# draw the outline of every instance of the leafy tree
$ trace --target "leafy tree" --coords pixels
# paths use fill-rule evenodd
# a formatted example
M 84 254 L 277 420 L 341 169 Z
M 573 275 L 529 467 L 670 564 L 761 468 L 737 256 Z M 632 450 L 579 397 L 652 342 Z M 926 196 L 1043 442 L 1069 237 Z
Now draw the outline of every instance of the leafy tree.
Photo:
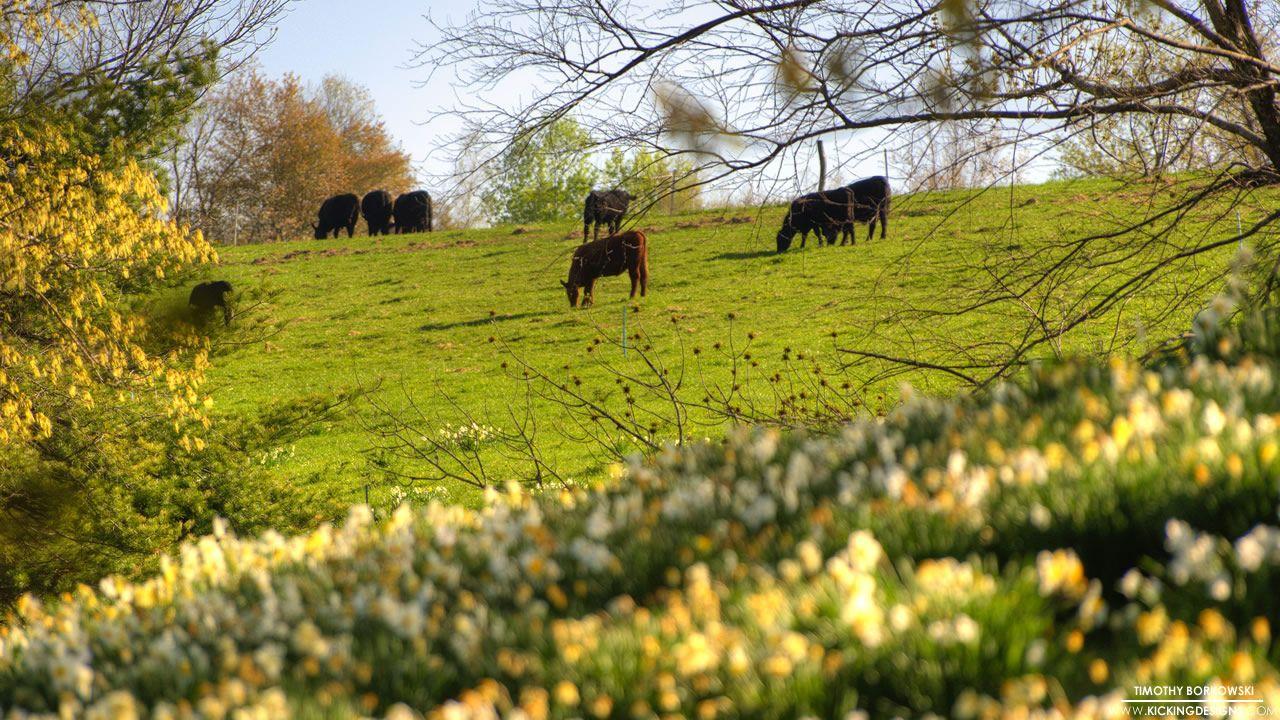
M 171 221 L 160 183 L 149 162 L 150 138 L 165 137 L 183 119 L 185 103 L 200 93 L 214 77 L 201 62 L 169 64 L 162 52 L 150 62 L 125 53 L 121 63 L 165 69 L 159 82 L 122 83 L 114 90 L 94 78 L 115 76 L 111 66 L 69 67 L 50 84 L 33 83 L 30 71 L 52 38 L 78 37 L 72 20 L 91 38 L 103 19 L 90 11 L 68 18 L 63 2 L 7 5 L 0 17 L 0 340 L 0 605 L 22 591 L 51 591 L 116 570 L 135 569 L 191 531 L 207 529 L 214 513 L 260 525 L 263 515 L 280 511 L 286 524 L 306 511 L 287 488 L 257 484 L 263 479 L 248 471 L 259 439 L 288 437 L 289 425 L 276 414 L 238 424 L 213 425 L 203 381 L 212 345 L 187 322 L 173 322 L 143 301 L 146 293 L 217 259 L 203 236 Z M 88 3 L 88 10 L 130 12 L 149 3 Z M 67 88 L 92 89 L 90 95 L 65 95 Z M 149 46 L 119 40 L 144 55 Z M 167 22 L 189 17 L 173 9 Z M 76 82 L 76 71 L 92 77 Z
M 695 166 L 691 161 L 676 159 L 652 151 L 640 150 L 630 154 L 616 148 L 606 161 L 603 170 L 603 182 L 610 187 L 625 188 L 645 204 L 654 204 L 656 208 L 670 212 L 682 212 L 700 208 L 700 187 Z
M 413 183 L 413 175 L 410 158 L 394 141 L 377 111 L 373 98 L 368 89 L 343 76 L 329 75 L 324 78 L 314 93 L 314 99 L 323 109 L 331 125 L 342 139 L 345 158 L 345 173 L 349 187 L 361 192 L 378 188 L 389 188 L 397 191 L 408 190 Z
M 493 219 L 502 222 L 544 222 L 574 217 L 580 213 L 584 196 L 593 188 L 597 173 L 590 160 L 591 137 L 577 122 L 569 118 L 563 118 L 539 129 L 519 134 L 501 158 L 489 190 L 484 193 L 484 201 Z
M 338 76 L 327 77 L 313 93 L 293 74 L 272 80 L 251 66 L 227 79 L 185 128 L 186 146 L 176 148 L 172 163 L 184 193 L 177 197 L 180 214 L 220 242 L 277 240 L 307 235 L 321 201 L 334 194 L 383 188 L 396 192 L 410 189 L 413 176 L 410 157 L 393 143 L 366 89 Z

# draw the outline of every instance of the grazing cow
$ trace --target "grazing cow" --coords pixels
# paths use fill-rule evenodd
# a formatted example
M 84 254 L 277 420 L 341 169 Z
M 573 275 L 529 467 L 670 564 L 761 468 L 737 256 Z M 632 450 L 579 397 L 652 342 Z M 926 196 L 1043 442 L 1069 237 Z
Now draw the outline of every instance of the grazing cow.
M 584 223 L 583 236 L 583 243 L 587 242 L 588 229 L 594 222 L 594 239 L 599 240 L 599 227 L 602 223 L 606 225 L 609 235 L 617 235 L 621 222 L 626 213 L 630 201 L 634 198 L 627 191 L 616 188 L 608 191 L 594 190 L 589 193 L 585 201 L 583 216 Z
M 395 233 L 429 232 L 433 230 L 432 203 L 431 196 L 425 191 L 419 190 L 400 195 L 395 201 L 393 209 L 395 221 Z
M 850 184 L 844 187 L 850 192 L 850 213 L 847 221 L 841 227 L 842 232 L 841 245 L 845 244 L 846 238 L 850 244 L 855 244 L 854 231 L 854 223 L 869 223 L 867 241 L 873 238 L 877 220 L 880 224 L 881 240 L 885 238 L 887 231 L 887 224 L 891 198 L 891 191 L 887 178 L 883 176 L 874 176 Z
M 808 233 L 813 232 L 819 236 L 819 241 L 825 234 L 832 243 L 836 234 L 845 223 L 848 211 L 844 188 L 831 191 L 805 194 L 793 200 L 776 238 L 777 252 L 782 253 L 789 249 L 795 235 L 800 234 L 802 248 L 806 244 Z
M 833 245 L 838 234 L 841 238 L 841 243 L 854 242 L 853 233 L 855 222 L 869 222 L 868 241 L 873 237 L 876 221 L 880 222 L 882 240 L 886 235 L 890 196 L 890 190 L 887 179 L 878 175 L 836 189 L 803 195 L 793 201 L 776 239 L 778 253 L 784 252 L 790 247 L 795 234 L 801 234 L 801 247 L 805 246 L 808 232 L 816 232 L 820 241 L 824 240 Z
M 318 213 L 319 222 L 313 224 L 314 234 L 315 239 L 325 239 L 332 233 L 333 237 L 337 238 L 344 227 L 347 231 L 349 237 L 353 237 L 358 220 L 360 207 L 360 198 L 353 194 L 348 193 L 331 197 L 323 202 Z
M 361 202 L 361 213 L 368 225 L 368 232 L 370 236 L 391 234 L 392 225 L 393 203 L 392 196 L 385 190 L 374 190 L 365 195 Z
M 574 251 L 567 281 L 562 281 L 571 307 L 578 307 L 579 288 L 584 290 L 582 306 L 587 307 L 593 303 L 593 290 L 595 281 L 602 276 L 615 276 L 627 272 L 632 280 L 630 297 L 634 299 L 638 286 L 641 297 L 647 294 L 648 270 L 647 239 L 641 231 L 629 231 L 624 233 L 582 244 Z
M 231 318 L 231 310 L 225 296 L 233 291 L 229 282 L 222 280 L 210 282 L 203 282 L 194 287 L 189 297 L 189 306 L 194 308 L 194 316 L 198 324 L 203 325 L 216 307 L 221 307 L 223 311 L 224 324 L 229 326 Z

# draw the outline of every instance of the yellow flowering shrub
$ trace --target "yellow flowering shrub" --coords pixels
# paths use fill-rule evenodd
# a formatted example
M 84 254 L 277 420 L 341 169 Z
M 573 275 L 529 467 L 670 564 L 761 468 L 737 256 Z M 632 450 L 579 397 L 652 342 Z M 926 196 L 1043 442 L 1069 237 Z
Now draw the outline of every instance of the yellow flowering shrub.
M 24 127 L 11 123 L 0 127 L 0 156 L 10 159 L 0 182 L 0 316 L 6 331 L 0 338 L 0 445 L 11 448 L 50 437 L 54 420 L 70 407 L 92 409 L 102 403 L 123 405 L 128 393 L 156 394 L 176 421 L 194 416 L 200 404 L 199 373 L 174 369 L 172 353 L 155 352 L 145 319 L 122 307 L 121 295 L 197 263 L 213 260 L 213 250 L 196 234 L 189 234 L 164 218 L 165 203 L 152 174 L 133 162 L 118 168 L 103 168 L 94 157 L 78 154 L 70 141 L 53 126 Z M 197 351 L 196 370 L 204 363 L 203 351 Z
M 296 491 L 271 478 L 255 459 L 280 450 L 301 432 L 289 429 L 332 410 L 343 398 L 310 398 L 273 407 L 257 415 L 219 420 L 214 444 L 209 399 L 201 384 L 208 361 L 208 341 L 173 309 L 160 307 L 152 289 L 182 282 L 217 258 L 202 236 L 172 222 L 151 158 L 170 139 L 202 89 L 214 81 L 217 51 L 235 40 L 184 36 L 180 48 L 154 39 L 177 37 L 183 24 L 209 17 L 215 7 L 147 4 L 137 12 L 155 12 L 153 35 L 122 37 L 124 25 L 97 21 L 134 11 L 134 4 L 17 0 L 0 4 L 0 607 L 10 604 L 22 591 L 55 592 L 118 570 L 144 571 L 183 537 L 210 530 L 215 514 L 233 518 L 241 527 L 312 527 L 326 501 L 300 502 Z M 115 46 L 121 49 L 108 57 L 81 57 L 58 48 Z M 46 63 L 57 61 L 58 72 L 46 72 Z
M 51 587 L 34 575 L 71 577 L 112 567 L 111 558 L 161 547 L 150 535 L 155 528 L 135 522 L 130 513 L 145 510 L 136 502 L 157 454 L 174 445 L 192 450 L 200 447 L 205 399 L 200 384 L 206 361 L 206 344 L 187 328 L 163 327 L 133 307 L 131 297 L 171 275 L 214 258 L 210 245 L 165 218 L 165 203 L 153 174 L 136 162 L 109 163 L 82 150 L 71 134 L 54 122 L 0 120 L 0 320 L 0 467 L 0 517 L 0 602 L 19 588 Z M 172 543 L 179 528 L 164 533 Z

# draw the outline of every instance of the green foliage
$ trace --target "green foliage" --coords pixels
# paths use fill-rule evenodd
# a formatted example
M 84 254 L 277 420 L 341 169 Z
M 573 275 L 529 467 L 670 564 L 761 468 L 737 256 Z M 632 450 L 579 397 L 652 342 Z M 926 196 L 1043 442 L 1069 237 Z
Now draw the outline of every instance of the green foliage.
M 595 183 L 596 171 L 590 161 L 591 137 L 577 122 L 570 118 L 562 118 L 543 128 L 521 134 L 503 156 L 492 182 L 484 195 L 484 202 L 494 220 L 501 222 L 545 222 L 566 219 L 580 214 L 583 200 Z
M 605 187 L 625 189 L 638 199 L 632 204 L 633 212 L 651 204 L 655 210 L 673 213 L 694 211 L 700 208 L 700 187 L 685 187 L 697 184 L 697 178 L 692 161 L 678 159 L 643 150 L 628 154 L 619 149 L 615 149 L 605 163 L 602 173 L 602 182 Z
M 134 72 L 123 78 L 113 75 L 108 68 L 94 68 L 78 77 L 73 88 L 55 84 L 45 89 L 39 88 L 23 97 L 19 106 L 10 109 L 17 114 L 38 113 L 44 120 L 56 122 L 78 141 L 81 151 L 114 163 L 154 159 L 175 141 L 179 130 L 199 98 L 217 79 L 218 48 L 208 41 L 200 41 L 198 45 L 177 57 L 161 57 L 139 60 Z
M 266 406 L 256 414 L 214 417 L 196 440 L 164 418 L 122 426 L 119 413 L 79 413 L 74 421 L 86 430 L 127 432 L 127 444 L 111 443 L 88 453 L 79 434 L 55 433 L 47 440 L 43 459 L 3 452 L 5 459 L 14 459 L 0 485 L 4 498 L 0 528 L 0 606 L 8 605 L 23 592 L 45 594 L 68 590 L 78 583 L 95 581 L 107 572 L 133 574 L 154 570 L 158 556 L 191 535 L 211 532 L 215 517 L 231 518 L 237 526 L 259 532 L 274 528 L 297 532 L 342 514 L 342 506 L 332 494 L 315 491 L 333 480 L 311 477 L 298 484 L 278 470 L 290 458 L 295 443 L 337 418 L 353 396 L 328 394 L 284 401 Z
M 149 158 L 173 135 L 196 96 L 213 81 L 216 47 L 205 41 L 140 56 L 120 50 L 127 58 L 33 78 L 22 76 L 24 58 L 10 48 L 11 34 L 19 27 L 30 45 L 95 26 L 87 15 L 74 28 L 50 13 L 0 14 L 0 52 L 10 52 L 0 65 L 0 157 L 4 157 L 0 192 L 0 469 L 0 606 L 26 591 L 50 593 L 101 577 L 104 572 L 140 571 L 189 533 L 207 531 L 218 514 L 261 528 L 271 525 L 308 526 L 328 509 L 255 467 L 253 459 L 305 433 L 297 417 L 321 410 L 314 400 L 287 399 L 284 414 L 272 407 L 223 423 L 211 423 L 204 378 L 211 343 L 186 320 L 165 323 L 140 299 L 176 277 L 190 277 L 217 258 L 202 237 L 171 221 Z

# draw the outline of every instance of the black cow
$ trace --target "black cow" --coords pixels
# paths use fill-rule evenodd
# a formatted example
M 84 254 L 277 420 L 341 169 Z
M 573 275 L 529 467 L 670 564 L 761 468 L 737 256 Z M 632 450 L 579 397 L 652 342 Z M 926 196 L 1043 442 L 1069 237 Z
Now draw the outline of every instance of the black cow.
M 315 239 L 325 239 L 332 233 L 333 237 L 337 238 L 343 228 L 347 230 L 349 237 L 353 237 L 358 220 L 360 207 L 360 198 L 353 194 L 348 193 L 331 197 L 323 202 L 318 213 L 318 224 L 313 224 L 314 234 Z
M 877 220 L 881 227 L 881 240 L 886 236 L 891 193 L 887 179 L 882 176 L 875 176 L 832 190 L 803 195 L 793 201 L 784 219 L 776 240 L 778 253 L 788 250 L 795 235 L 801 234 L 801 247 L 804 247 L 809 232 L 816 232 L 820 242 L 825 239 L 828 244 L 834 244 L 837 235 L 841 235 L 841 244 L 853 241 L 854 223 L 869 222 L 868 241 L 873 237 Z
M 392 196 L 385 190 L 374 190 L 365 195 L 361 202 L 361 213 L 368 225 L 368 232 L 370 236 L 390 234 L 392 229 L 393 201 Z
M 400 195 L 394 202 L 395 233 L 429 232 L 433 230 L 433 213 L 431 196 L 425 191 L 419 190 Z
M 891 198 L 891 189 L 886 176 L 873 176 L 844 186 L 852 193 L 851 202 L 851 210 L 848 222 L 842 225 L 842 245 L 848 240 L 850 244 L 854 244 L 854 223 L 869 223 L 867 241 L 872 239 L 877 221 L 880 223 L 881 239 L 885 239 L 887 232 L 887 224 Z
M 616 188 L 608 191 L 595 190 L 591 191 L 586 198 L 584 205 L 583 220 L 583 243 L 587 242 L 588 229 L 594 223 L 594 239 L 599 239 L 599 224 L 606 224 L 609 235 L 614 235 L 618 233 L 621 222 L 627 211 L 629 203 L 634 198 L 627 191 Z
M 222 280 L 210 282 L 203 282 L 194 287 L 189 297 L 189 306 L 194 308 L 194 316 L 198 324 L 203 325 L 216 307 L 221 307 L 223 311 L 224 324 L 229 326 L 231 318 L 231 310 L 225 296 L 233 291 L 229 282 Z

